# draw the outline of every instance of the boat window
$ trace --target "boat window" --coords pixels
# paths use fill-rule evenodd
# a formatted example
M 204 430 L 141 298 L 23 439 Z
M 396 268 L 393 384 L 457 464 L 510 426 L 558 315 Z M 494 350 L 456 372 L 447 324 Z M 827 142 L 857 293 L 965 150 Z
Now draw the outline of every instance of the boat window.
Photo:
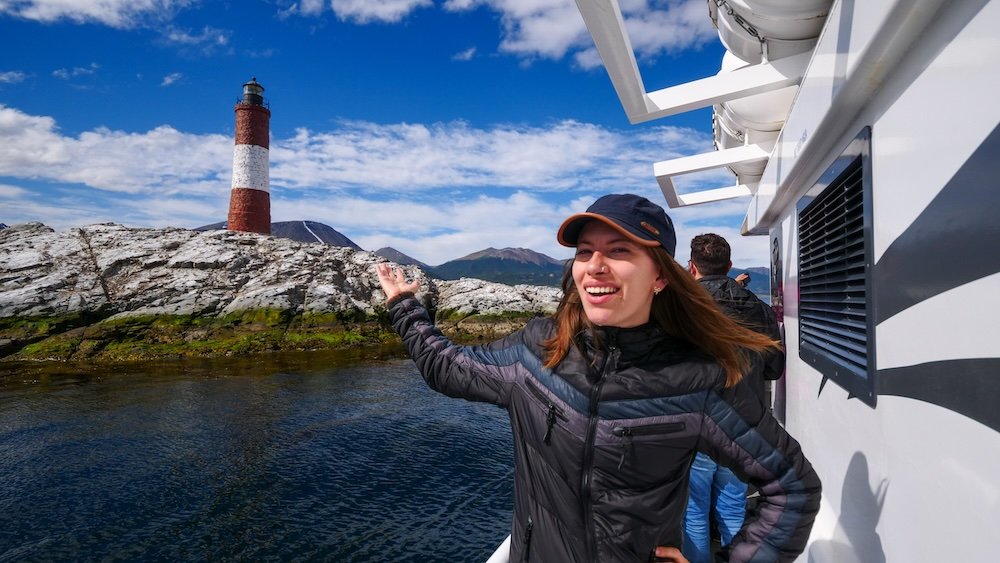
M 800 357 L 850 393 L 873 406 L 875 402 L 874 326 L 870 302 L 872 260 L 870 128 L 866 127 L 825 172 L 800 203 L 798 221 L 799 255 L 799 341 Z

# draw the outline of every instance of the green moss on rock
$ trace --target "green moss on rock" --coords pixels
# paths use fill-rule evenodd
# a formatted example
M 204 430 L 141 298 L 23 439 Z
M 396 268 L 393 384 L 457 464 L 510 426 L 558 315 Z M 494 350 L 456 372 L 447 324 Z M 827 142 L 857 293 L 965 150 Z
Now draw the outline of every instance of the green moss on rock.
M 0 338 L 15 340 L 24 340 L 44 337 L 94 323 L 108 316 L 99 312 L 87 312 L 53 316 L 11 317 L 0 318 Z
M 370 316 L 360 312 L 294 314 L 274 309 L 242 311 L 219 317 L 192 315 L 138 315 L 101 319 L 89 325 L 83 316 L 0 319 L 0 334 L 17 334 L 16 346 L 7 348 L 9 355 L 2 360 L 44 360 L 98 362 L 124 362 L 167 358 L 235 356 L 281 351 L 302 351 L 380 348 L 398 343 L 399 338 L 389 325 L 384 310 Z M 456 315 L 452 321 L 438 322 L 442 330 L 449 338 L 461 343 L 474 343 L 500 338 L 519 328 L 533 316 L 529 314 Z

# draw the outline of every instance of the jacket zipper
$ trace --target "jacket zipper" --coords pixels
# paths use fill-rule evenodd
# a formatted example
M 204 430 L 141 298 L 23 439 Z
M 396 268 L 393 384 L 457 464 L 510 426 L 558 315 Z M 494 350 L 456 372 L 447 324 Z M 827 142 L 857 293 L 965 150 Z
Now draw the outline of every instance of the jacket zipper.
M 617 346 L 617 335 L 614 331 L 608 334 L 608 354 L 601 375 L 591 390 L 589 405 L 589 414 L 587 434 L 584 446 L 582 485 L 582 494 L 584 502 L 584 520 L 587 531 L 587 552 L 593 562 L 597 557 L 596 534 L 592 517 L 593 507 L 593 500 L 591 494 L 594 451 L 594 442 L 598 420 L 597 413 L 599 401 L 600 391 L 608 375 L 616 369 L 619 353 Z
M 620 426 L 612 429 L 612 434 L 619 437 L 623 437 L 627 439 L 623 449 L 622 455 L 618 465 L 619 470 L 622 468 L 628 454 L 631 453 L 633 444 L 632 440 L 633 436 L 642 435 L 669 434 L 685 430 L 685 422 L 671 422 L 669 423 L 664 423 L 636 426 Z
M 543 438 L 544 443 L 549 444 L 550 442 L 552 431 L 557 419 L 568 422 L 568 418 L 561 409 L 550 401 L 538 387 L 526 378 L 525 382 L 528 389 L 534 396 L 546 406 L 547 410 L 546 420 L 547 426 L 546 432 Z
M 523 536 L 523 555 L 522 562 L 529 562 L 530 552 L 530 544 L 533 526 L 532 517 L 529 515 L 526 527 Z

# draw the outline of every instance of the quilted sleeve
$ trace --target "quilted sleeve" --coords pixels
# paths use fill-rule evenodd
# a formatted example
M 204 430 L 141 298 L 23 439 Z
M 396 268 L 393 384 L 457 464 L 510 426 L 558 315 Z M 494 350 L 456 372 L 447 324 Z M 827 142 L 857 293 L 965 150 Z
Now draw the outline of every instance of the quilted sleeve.
M 521 356 L 525 351 L 523 344 L 523 332 L 519 331 L 499 341 L 484 346 L 461 346 L 452 342 L 433 324 L 425 308 L 412 296 L 406 295 L 390 303 L 389 314 L 393 326 L 400 335 L 409 354 L 416 364 L 424 379 L 431 388 L 446 395 L 476 401 L 489 402 L 506 407 L 513 382 L 518 376 Z
M 730 388 L 709 393 L 705 407 L 699 449 L 721 464 L 731 468 L 741 479 L 756 486 L 762 497 L 755 514 L 747 518 L 742 529 L 730 546 L 730 562 L 792 562 L 805 548 L 813 522 L 820 506 L 821 490 L 820 480 L 798 444 L 770 414 L 746 385 L 737 385 Z

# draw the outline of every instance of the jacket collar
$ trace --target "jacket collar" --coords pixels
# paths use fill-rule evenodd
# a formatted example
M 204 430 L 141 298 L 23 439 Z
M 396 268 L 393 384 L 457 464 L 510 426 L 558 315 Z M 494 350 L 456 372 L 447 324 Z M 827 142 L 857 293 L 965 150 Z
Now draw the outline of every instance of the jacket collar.
M 637 327 L 629 328 L 607 327 L 596 327 L 592 330 L 584 330 L 579 334 L 578 341 L 586 349 L 587 355 L 593 357 L 607 353 L 612 346 L 620 351 L 620 361 L 624 363 L 634 363 L 648 357 L 654 353 L 660 353 L 666 350 L 686 349 L 691 347 L 666 334 L 660 326 L 653 320 Z
M 707 285 L 720 282 L 725 282 L 732 279 L 727 275 L 706 275 L 701 277 L 698 281 L 703 285 Z

